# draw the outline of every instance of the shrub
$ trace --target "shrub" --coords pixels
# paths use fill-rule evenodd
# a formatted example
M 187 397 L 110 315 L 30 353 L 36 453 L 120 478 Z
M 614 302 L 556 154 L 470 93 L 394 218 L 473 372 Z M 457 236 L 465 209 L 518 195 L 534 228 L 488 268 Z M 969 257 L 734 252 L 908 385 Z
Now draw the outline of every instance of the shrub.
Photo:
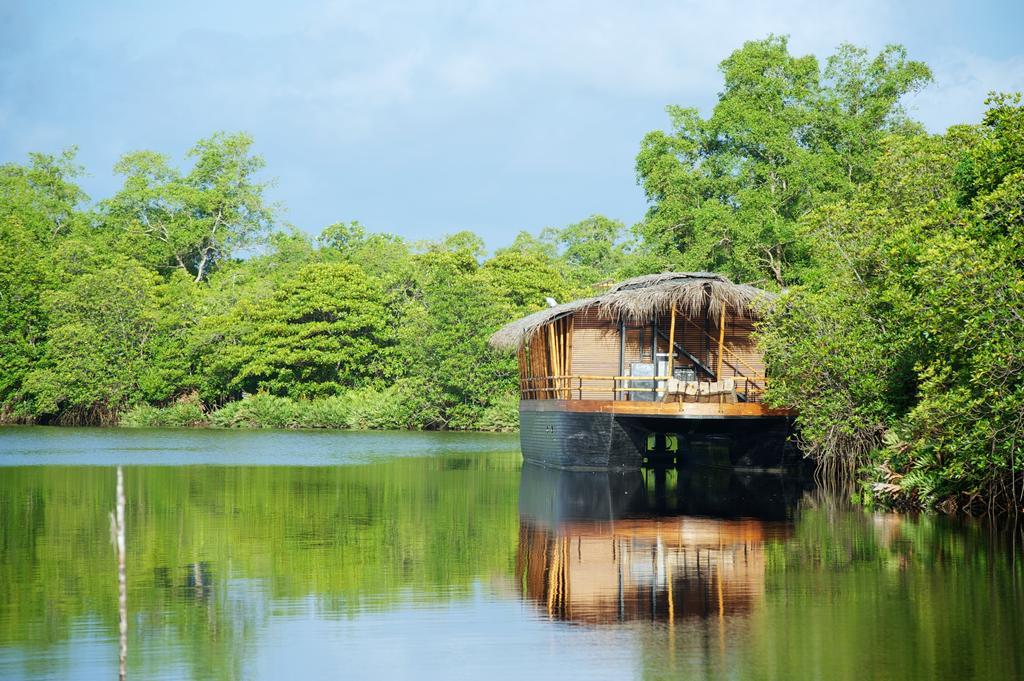
M 190 399 L 186 399 L 165 407 L 158 407 L 147 405 L 138 405 L 120 417 L 119 424 L 128 427 L 188 427 L 203 426 L 208 424 L 207 417 L 200 402 Z
M 499 396 L 487 407 L 482 412 L 475 426 L 478 430 L 501 432 L 514 431 L 519 429 L 519 399 L 513 392 Z
M 212 426 L 223 428 L 293 428 L 298 426 L 297 405 L 292 399 L 262 393 L 254 395 L 245 395 L 242 400 L 226 404 L 209 415 Z
M 301 428 L 316 429 L 393 430 L 406 429 L 417 430 L 450 428 L 468 430 L 509 431 L 518 429 L 518 401 L 514 394 L 502 394 L 475 415 L 470 409 L 467 415 L 446 420 L 441 402 L 432 394 L 430 386 L 421 381 L 409 379 L 397 382 L 385 388 L 363 388 L 349 391 L 340 395 L 310 400 L 297 400 L 263 393 L 249 395 L 207 413 L 196 397 L 191 396 L 167 407 L 160 407 L 140 404 L 121 416 L 120 424 L 129 427 L 168 427 L 211 426 L 219 428 Z
M 296 410 L 297 426 L 304 428 L 318 428 L 339 429 L 350 428 L 351 419 L 354 406 L 349 394 L 339 396 L 334 396 L 296 403 Z

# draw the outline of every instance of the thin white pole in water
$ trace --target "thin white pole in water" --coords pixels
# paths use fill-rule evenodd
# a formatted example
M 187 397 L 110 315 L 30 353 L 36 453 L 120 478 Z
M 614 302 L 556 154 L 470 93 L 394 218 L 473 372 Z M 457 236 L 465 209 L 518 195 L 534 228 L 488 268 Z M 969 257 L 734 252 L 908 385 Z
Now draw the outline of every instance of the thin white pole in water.
M 118 465 L 117 470 L 116 499 L 115 536 L 118 566 L 119 608 L 119 681 L 126 681 L 127 638 L 128 621 L 127 616 L 126 559 L 125 524 L 125 501 L 123 475 L 122 467 Z

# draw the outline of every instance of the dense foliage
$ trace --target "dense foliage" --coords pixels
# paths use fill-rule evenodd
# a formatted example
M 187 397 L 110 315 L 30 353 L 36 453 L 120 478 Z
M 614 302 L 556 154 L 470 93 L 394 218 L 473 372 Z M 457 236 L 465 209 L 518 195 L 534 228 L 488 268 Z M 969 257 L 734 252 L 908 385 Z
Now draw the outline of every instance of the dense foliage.
M 561 300 L 589 292 L 592 283 L 617 275 L 627 262 L 624 225 L 599 216 L 534 237 L 524 233 L 509 247 L 487 257 L 482 240 L 465 231 L 431 243 L 410 243 L 390 234 L 368 234 L 358 223 L 331 224 L 315 239 L 280 226 L 256 176 L 262 165 L 247 136 L 219 134 L 198 143 L 188 156 L 192 167 L 180 171 L 165 157 L 148 151 L 129 154 L 116 165 L 125 182 L 117 194 L 90 207 L 74 182 L 80 173 L 72 150 L 58 157 L 33 155 L 27 164 L 0 166 L 0 403 L 4 420 L 61 423 L 299 427 L 512 429 L 517 426 L 515 358 L 493 352 L 485 341 L 500 324 L 543 306 L 548 296 Z
M 1016 97 L 993 97 L 981 126 L 954 126 L 945 135 L 887 139 L 871 179 L 848 198 L 807 214 L 800 227 L 818 260 L 803 283 L 785 293 L 764 326 L 763 339 L 774 374 L 774 398 L 801 406 L 802 435 L 808 452 L 842 469 L 868 468 L 869 495 L 898 504 L 1019 510 L 1023 499 L 1021 447 L 1024 442 L 1024 109 Z
M 638 178 L 652 206 L 638 229 L 660 262 L 678 269 L 716 271 L 746 282 L 780 286 L 793 282 L 813 255 L 795 231 L 802 216 L 822 204 L 848 195 L 860 182 L 872 176 L 874 162 L 885 135 L 918 133 L 921 127 L 908 120 L 900 103 L 901 97 L 922 87 L 932 78 L 925 64 L 908 60 L 904 48 L 892 46 L 870 59 L 866 51 L 844 44 L 822 67 L 814 56 L 791 57 L 785 38 L 772 37 L 748 43 L 720 64 L 725 84 L 711 115 L 704 119 L 696 109 L 670 106 L 671 132 L 655 131 L 645 136 L 637 162 Z
M 931 81 L 927 66 L 908 59 L 902 47 L 890 46 L 873 57 L 859 48 L 844 45 L 822 65 L 813 57 L 792 57 L 784 38 L 771 37 L 744 45 L 721 64 L 725 85 L 709 118 L 690 108 L 669 107 L 672 130 L 648 133 L 637 159 L 637 176 L 652 205 L 637 231 L 650 266 L 718 271 L 783 293 L 762 322 L 760 338 L 771 376 L 770 400 L 799 408 L 798 425 L 804 451 L 829 473 L 848 479 L 860 475 L 866 498 L 895 505 L 1021 511 L 1024 504 L 1021 445 L 1024 434 L 1024 114 L 1018 97 L 992 96 L 982 124 L 953 126 L 944 135 L 929 135 L 907 116 L 900 99 Z

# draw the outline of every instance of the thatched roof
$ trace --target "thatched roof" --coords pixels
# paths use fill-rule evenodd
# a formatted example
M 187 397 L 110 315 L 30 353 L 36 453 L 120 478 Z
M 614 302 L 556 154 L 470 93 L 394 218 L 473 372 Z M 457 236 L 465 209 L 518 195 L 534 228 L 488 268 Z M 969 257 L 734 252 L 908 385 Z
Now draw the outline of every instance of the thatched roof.
M 674 305 L 678 312 L 693 317 L 702 316 L 708 308 L 713 317 L 720 314 L 723 304 L 747 317 L 756 314 L 751 305 L 757 299 L 768 299 L 774 295 L 752 286 L 735 284 L 722 275 L 705 272 L 669 272 L 635 277 L 621 282 L 599 296 L 573 301 L 541 310 L 504 326 L 491 336 L 490 344 L 497 349 L 514 350 L 526 343 L 538 329 L 555 320 L 587 308 L 596 307 L 600 317 L 611 320 L 622 320 L 628 323 L 643 323 L 652 318 L 654 314 L 667 312 Z

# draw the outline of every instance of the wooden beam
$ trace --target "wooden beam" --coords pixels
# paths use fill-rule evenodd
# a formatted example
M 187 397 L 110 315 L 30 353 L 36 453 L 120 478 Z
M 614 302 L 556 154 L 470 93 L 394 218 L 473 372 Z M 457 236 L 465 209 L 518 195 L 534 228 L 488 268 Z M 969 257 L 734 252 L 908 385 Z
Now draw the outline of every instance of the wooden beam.
M 784 417 L 796 415 L 796 410 L 789 408 L 773 408 L 761 403 L 717 403 L 713 402 L 701 403 L 692 403 L 592 400 L 549 400 L 540 399 L 521 401 L 521 411 L 550 411 L 580 413 L 613 413 L 637 416 L 696 418 L 738 417 L 742 418 L 761 417 Z
M 668 341 L 669 346 L 668 351 L 667 375 L 671 378 L 673 375 L 673 369 L 675 349 L 675 338 L 676 310 L 674 304 L 671 309 L 669 336 Z
M 625 342 L 626 328 L 624 319 L 620 319 L 619 328 L 620 343 L 619 354 L 619 364 L 618 373 L 621 377 L 625 372 Z M 613 382 L 613 389 L 619 386 Z
M 563 367 L 567 374 L 572 374 L 572 368 L 573 342 L 574 320 L 571 316 L 566 318 L 567 333 L 566 354 L 565 362 L 567 366 Z M 567 382 L 567 397 L 571 399 L 571 382 Z
M 549 376 L 556 376 L 561 375 L 561 371 L 558 365 L 558 346 L 554 326 L 556 322 L 548 323 L 548 337 L 550 368 Z M 558 394 L 554 390 L 557 382 L 552 380 L 551 383 L 552 392 L 551 397 L 556 399 Z
M 682 354 L 686 357 L 698 368 L 705 372 L 709 378 L 715 378 L 714 372 L 695 356 L 689 352 L 682 346 L 678 343 L 674 343 L 674 349 Z M 667 339 L 667 335 L 659 330 L 659 336 Z M 699 332 L 700 327 L 697 327 Z
M 726 306 L 723 302 L 720 317 L 720 330 L 718 342 L 718 349 L 717 366 L 715 374 L 716 381 L 721 379 L 721 372 L 724 353 L 724 342 L 725 328 Z
M 527 351 L 525 344 L 519 348 L 517 352 L 517 357 L 519 373 L 519 387 L 521 396 L 526 394 L 525 392 L 528 387 L 527 382 L 529 373 Z
M 560 327 L 560 370 L 563 375 L 568 373 L 567 363 L 568 349 L 568 320 L 563 317 Z M 561 394 L 564 399 L 568 399 L 564 386 L 569 383 L 563 378 L 559 385 L 562 391 Z

